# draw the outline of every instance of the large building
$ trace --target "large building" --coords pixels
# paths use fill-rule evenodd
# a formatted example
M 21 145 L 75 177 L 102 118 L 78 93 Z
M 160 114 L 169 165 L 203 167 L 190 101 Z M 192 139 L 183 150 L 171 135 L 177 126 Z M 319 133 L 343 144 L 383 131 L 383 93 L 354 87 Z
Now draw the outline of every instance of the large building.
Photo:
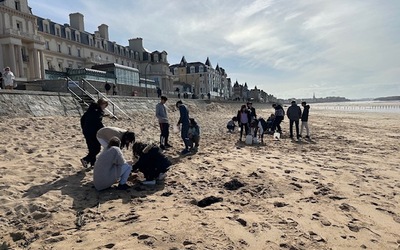
M 81 69 L 103 64 L 114 64 L 124 66 L 119 68 L 136 68 L 139 75 L 136 82 L 118 82 L 122 84 L 144 86 L 151 88 L 159 87 L 168 92 L 173 90 L 173 79 L 169 67 L 166 51 L 156 51 L 150 52 L 144 49 L 142 38 L 130 39 L 128 47 L 109 40 L 108 27 L 105 23 L 98 26 L 98 30 L 93 33 L 85 31 L 84 16 L 80 13 L 73 13 L 69 15 L 69 24 L 59 24 L 43 17 L 34 16 L 26 0 L 2 0 L 0 4 L 0 68 L 10 66 L 15 75 L 17 81 L 29 81 L 41 79 L 52 79 L 52 75 L 58 76 L 62 73 L 66 73 L 71 69 Z
M 214 70 L 208 57 L 205 63 L 197 62 L 187 62 L 184 56 L 183 56 L 179 64 L 175 64 L 170 66 L 171 73 L 173 74 L 174 84 L 175 89 L 178 88 L 181 92 L 185 93 L 193 93 L 198 96 L 206 96 L 209 94 L 213 97 L 226 98 L 230 98 L 231 88 L 231 84 L 230 80 L 227 76 L 225 70 L 217 65 Z

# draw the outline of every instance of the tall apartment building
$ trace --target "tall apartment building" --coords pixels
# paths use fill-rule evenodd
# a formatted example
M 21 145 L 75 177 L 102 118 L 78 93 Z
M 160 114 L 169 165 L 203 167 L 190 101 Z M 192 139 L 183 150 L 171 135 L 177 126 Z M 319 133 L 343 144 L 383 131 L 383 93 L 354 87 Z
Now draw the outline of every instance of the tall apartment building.
M 84 16 L 80 13 L 73 13 L 69 15 L 69 24 L 59 24 L 45 18 L 34 16 L 26 0 L 2 0 L 0 4 L 0 57 L 0 68 L 10 66 L 19 81 L 27 81 L 39 79 L 49 79 L 54 75 L 61 75 L 69 69 L 90 68 L 96 65 L 113 63 L 138 70 L 141 80 L 135 84 L 141 86 L 145 83 L 152 87 L 159 87 L 167 91 L 172 91 L 172 76 L 167 58 L 167 52 L 151 51 L 144 50 L 142 38 L 129 39 L 129 46 L 124 46 L 110 40 L 107 25 L 102 23 L 94 33 L 85 31 Z

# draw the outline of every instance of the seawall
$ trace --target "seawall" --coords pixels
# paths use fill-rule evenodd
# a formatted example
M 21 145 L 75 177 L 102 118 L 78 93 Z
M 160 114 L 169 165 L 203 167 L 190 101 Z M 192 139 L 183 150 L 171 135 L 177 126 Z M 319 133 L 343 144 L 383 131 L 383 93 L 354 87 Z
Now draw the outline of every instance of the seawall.
M 33 91 L 21 90 L 0 90 L 0 117 L 31 117 L 60 116 L 81 116 L 84 112 L 79 102 L 68 93 L 56 92 Z M 107 98 L 117 105 L 117 106 L 131 117 L 144 112 L 149 112 L 154 113 L 156 104 L 160 101 L 158 97 L 152 97 L 114 96 L 108 96 Z M 189 110 L 194 111 L 212 111 L 216 106 L 211 103 L 217 103 L 222 108 L 238 110 L 243 102 L 224 101 L 216 100 L 190 99 L 183 99 L 184 104 L 188 106 Z M 175 103 L 180 99 L 174 98 L 169 98 L 167 105 L 170 109 L 175 109 Z M 265 109 L 271 105 L 264 103 L 254 103 L 254 107 Z M 122 118 L 126 117 L 115 107 L 114 112 L 117 117 Z M 109 105 L 108 109 L 113 112 L 113 106 Z

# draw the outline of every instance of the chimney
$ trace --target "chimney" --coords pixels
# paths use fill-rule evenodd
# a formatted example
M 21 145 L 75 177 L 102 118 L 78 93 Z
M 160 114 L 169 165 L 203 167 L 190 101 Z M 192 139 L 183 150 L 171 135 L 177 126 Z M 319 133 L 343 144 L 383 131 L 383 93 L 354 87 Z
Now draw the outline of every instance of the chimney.
M 129 48 L 135 51 L 137 51 L 141 53 L 141 52 L 145 51 L 143 47 L 143 39 L 141 38 L 133 38 L 135 39 L 130 39 L 129 42 Z
M 72 13 L 68 16 L 70 16 L 70 26 L 73 28 L 78 30 L 82 32 L 85 31 L 84 28 L 84 16 L 80 13 L 76 12 L 78 13 Z
M 108 26 L 105 24 L 100 24 L 102 25 L 98 26 L 98 29 L 100 33 L 100 37 L 106 40 L 107 42 L 109 39 Z

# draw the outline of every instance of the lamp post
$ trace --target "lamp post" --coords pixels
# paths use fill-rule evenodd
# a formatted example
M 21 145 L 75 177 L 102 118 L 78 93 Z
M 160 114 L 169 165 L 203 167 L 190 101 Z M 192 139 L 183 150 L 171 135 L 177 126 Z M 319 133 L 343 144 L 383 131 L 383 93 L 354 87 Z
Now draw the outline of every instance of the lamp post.
M 146 97 L 148 97 L 147 86 L 147 68 L 150 64 L 150 62 L 146 64 L 145 69 L 145 80 L 144 78 L 145 84 L 145 93 Z

